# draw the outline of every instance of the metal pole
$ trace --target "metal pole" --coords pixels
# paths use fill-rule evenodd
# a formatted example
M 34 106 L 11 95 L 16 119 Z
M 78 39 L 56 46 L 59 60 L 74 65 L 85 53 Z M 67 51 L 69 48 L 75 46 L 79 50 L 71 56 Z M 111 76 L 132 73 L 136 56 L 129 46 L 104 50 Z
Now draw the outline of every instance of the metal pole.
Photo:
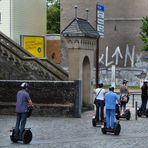
M 77 10 L 78 6 L 76 4 L 75 6 L 75 17 L 77 20 Z
M 134 109 L 134 94 L 131 95 L 133 95 L 132 100 L 132 106 Z
M 89 21 L 88 18 L 88 14 L 89 10 L 90 9 L 86 8 L 86 20 Z
M 137 100 L 135 103 L 135 120 L 137 120 Z
M 96 53 L 96 87 L 97 87 L 99 80 L 99 38 L 97 38 L 97 42 Z
M 99 36 L 97 39 L 96 52 L 96 88 L 98 86 L 99 78 Z M 99 4 L 96 4 L 96 31 L 97 29 L 97 18 L 98 20 L 97 15 L 98 15 L 97 12 L 97 5 Z

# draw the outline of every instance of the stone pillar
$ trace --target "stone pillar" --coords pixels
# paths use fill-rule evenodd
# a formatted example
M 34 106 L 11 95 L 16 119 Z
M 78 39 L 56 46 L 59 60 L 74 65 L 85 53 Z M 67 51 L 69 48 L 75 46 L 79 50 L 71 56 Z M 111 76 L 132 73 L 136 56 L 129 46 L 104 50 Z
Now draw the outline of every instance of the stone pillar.
M 75 83 L 76 83 L 75 94 L 74 109 L 74 117 L 78 118 L 81 117 L 81 113 L 82 103 L 82 81 L 80 80 L 76 80 Z

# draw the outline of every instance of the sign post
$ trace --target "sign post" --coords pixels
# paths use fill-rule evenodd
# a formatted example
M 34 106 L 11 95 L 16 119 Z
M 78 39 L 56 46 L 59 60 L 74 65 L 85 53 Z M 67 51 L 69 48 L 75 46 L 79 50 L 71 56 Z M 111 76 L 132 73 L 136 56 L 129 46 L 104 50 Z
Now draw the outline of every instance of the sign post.
M 104 6 L 99 4 L 97 4 L 96 7 L 96 29 L 99 35 L 99 37 L 98 39 L 97 37 L 97 41 L 96 54 L 96 88 L 97 86 L 99 81 L 99 38 L 100 38 L 103 38 L 104 36 Z

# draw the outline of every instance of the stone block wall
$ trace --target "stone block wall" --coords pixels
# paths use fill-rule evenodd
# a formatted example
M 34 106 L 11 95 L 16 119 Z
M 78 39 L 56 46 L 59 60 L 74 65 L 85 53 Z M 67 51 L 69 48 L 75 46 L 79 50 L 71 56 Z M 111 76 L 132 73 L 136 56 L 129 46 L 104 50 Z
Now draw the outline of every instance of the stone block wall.
M 32 100 L 34 104 L 34 109 L 33 113 L 36 115 L 50 115 L 54 116 L 59 115 L 68 115 L 77 116 L 81 106 L 79 102 L 81 102 L 81 92 L 79 92 L 80 85 L 79 81 L 25 81 L 29 83 L 29 92 Z M 23 81 L 17 81 L 1 80 L 0 83 L 0 101 L 1 107 L 0 112 L 2 115 L 5 111 L 5 113 L 10 114 L 14 110 L 15 113 L 15 109 L 16 95 L 18 90 L 20 90 L 20 86 Z

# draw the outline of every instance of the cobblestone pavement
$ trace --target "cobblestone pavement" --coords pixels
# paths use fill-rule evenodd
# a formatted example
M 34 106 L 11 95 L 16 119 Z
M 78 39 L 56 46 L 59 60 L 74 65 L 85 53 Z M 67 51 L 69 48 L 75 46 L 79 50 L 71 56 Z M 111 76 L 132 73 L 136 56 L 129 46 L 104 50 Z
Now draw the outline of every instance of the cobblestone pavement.
M 89 111 L 82 114 L 82 118 L 66 118 L 58 117 L 60 118 L 54 117 L 31 117 L 28 121 L 26 127 L 31 127 L 33 134 L 33 139 L 30 144 L 14 143 L 11 142 L 9 136 L 9 131 L 15 123 L 15 116 L 0 116 L 0 147 L 5 148 L 10 148 L 8 147 L 17 148 L 148 148 L 148 118 L 138 118 L 138 120 L 135 120 L 135 109 L 131 105 L 131 101 L 130 101 L 127 108 L 131 109 L 132 115 L 131 120 L 127 121 L 125 119 L 121 119 L 121 131 L 119 136 L 115 136 L 110 134 L 103 135 L 99 127 L 93 127 L 91 122 L 94 111 Z M 140 105 L 140 100 L 139 103 Z

